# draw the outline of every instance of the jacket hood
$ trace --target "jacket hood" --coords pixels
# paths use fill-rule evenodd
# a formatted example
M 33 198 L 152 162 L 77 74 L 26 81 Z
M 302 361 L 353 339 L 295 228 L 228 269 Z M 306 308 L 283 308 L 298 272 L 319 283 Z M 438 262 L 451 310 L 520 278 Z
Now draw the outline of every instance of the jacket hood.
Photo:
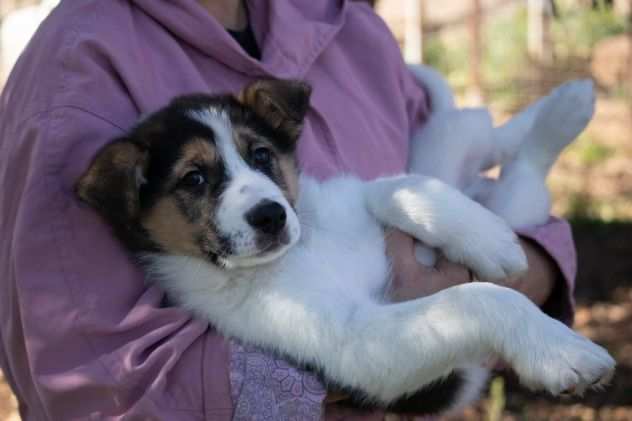
M 187 44 L 238 72 L 257 77 L 301 78 L 343 26 L 347 9 L 345 0 L 246 0 L 249 16 L 249 20 L 262 54 L 261 62 L 251 58 L 220 24 L 195 0 L 176 0 L 166 1 L 144 0 L 132 0 L 133 4 Z

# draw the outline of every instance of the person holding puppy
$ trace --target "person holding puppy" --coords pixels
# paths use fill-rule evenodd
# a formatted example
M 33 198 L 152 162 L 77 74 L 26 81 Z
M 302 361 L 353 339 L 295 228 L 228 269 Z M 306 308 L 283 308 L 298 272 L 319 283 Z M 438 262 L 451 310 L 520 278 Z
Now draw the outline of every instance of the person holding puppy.
M 315 89 L 299 148 L 300 169 L 321 179 L 346 171 L 368 179 L 406 170 L 408 143 L 412 131 L 423 124 L 430 108 L 424 90 L 407 71 L 393 36 L 366 3 L 349 1 L 301 2 L 297 1 L 181 0 L 166 2 L 131 0 L 113 2 L 62 2 L 38 31 L 8 80 L 0 104 L 0 204 L 3 216 L 0 233 L 4 240 L 0 255 L 1 366 L 19 400 L 22 419 L 264 419 L 321 419 L 324 412 L 328 419 L 381 419 L 385 415 L 355 413 L 324 403 L 334 400 L 313 375 L 263 351 L 227 340 L 183 310 L 167 305 L 162 291 L 145 284 L 140 270 L 128 257 L 97 215 L 79 204 L 71 189 L 98 149 L 133 125 L 139 117 L 164 105 L 175 95 L 194 92 L 235 92 L 251 80 L 270 77 L 306 79 Z M 552 218 L 548 224 L 521 233 L 531 268 L 526 275 L 505 284 L 523 292 L 546 311 L 570 323 L 575 256 L 568 223 Z M 415 261 L 413 239 L 395 230 L 388 234 L 388 250 L 394 263 L 394 299 L 404 300 L 430 294 L 458 283 L 470 282 L 469 269 L 441 260 L 435 269 L 422 266 Z

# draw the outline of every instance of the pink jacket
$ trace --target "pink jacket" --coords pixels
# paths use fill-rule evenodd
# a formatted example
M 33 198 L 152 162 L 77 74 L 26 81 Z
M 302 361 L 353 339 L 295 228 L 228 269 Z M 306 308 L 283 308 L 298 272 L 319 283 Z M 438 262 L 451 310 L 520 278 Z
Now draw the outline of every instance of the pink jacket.
M 80 204 L 73 193 L 73 184 L 100 146 L 130 127 L 140 116 L 165 104 L 174 95 L 199 91 L 212 92 L 233 91 L 257 77 L 306 78 L 314 87 L 313 101 L 299 149 L 302 170 L 322 178 L 347 171 L 368 179 L 405 170 L 409 134 L 428 114 L 424 93 L 405 69 L 396 43 L 382 21 L 364 4 L 345 1 L 248 0 L 251 22 L 263 55 L 261 62 L 252 59 L 195 0 L 64 1 L 42 25 L 14 70 L 0 101 L 0 364 L 18 398 L 23 420 L 119 419 L 210 420 L 316 420 L 322 417 L 325 390 L 313 376 L 300 372 L 280 360 L 222 338 L 204 321 L 194 319 L 185 311 L 163 305 L 163 292 L 144 283 L 142 274 L 95 213 Z M 555 258 L 563 275 L 549 309 L 568 321 L 575 270 L 574 250 L 567 223 L 556 220 L 529 233 Z M 328 411 L 332 420 L 340 413 Z

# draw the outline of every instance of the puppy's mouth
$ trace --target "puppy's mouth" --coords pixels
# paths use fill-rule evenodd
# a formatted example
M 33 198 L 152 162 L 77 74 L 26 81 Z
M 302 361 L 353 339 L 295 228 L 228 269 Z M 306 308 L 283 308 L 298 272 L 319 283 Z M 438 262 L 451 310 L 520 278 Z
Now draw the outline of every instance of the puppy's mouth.
M 289 245 L 291 241 L 290 237 L 286 229 L 279 234 L 272 236 L 265 235 L 260 237 L 257 242 L 259 251 L 254 255 L 257 257 L 262 257 L 276 252 L 280 249 L 284 247 Z
M 262 265 L 273 262 L 285 254 L 290 248 L 292 244 L 292 239 L 287 229 L 282 230 L 284 231 L 272 235 L 268 234 L 259 234 L 256 240 L 256 246 L 251 252 L 244 254 L 235 253 L 231 247 L 227 247 L 220 251 L 212 252 L 208 254 L 211 261 L 217 265 L 225 269 L 231 269 L 252 267 Z

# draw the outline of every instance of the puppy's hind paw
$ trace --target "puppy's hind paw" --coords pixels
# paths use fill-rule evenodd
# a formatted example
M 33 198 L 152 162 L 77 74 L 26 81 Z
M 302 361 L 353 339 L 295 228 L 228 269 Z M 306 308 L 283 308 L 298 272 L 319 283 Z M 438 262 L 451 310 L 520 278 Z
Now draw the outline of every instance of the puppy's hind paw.
M 593 116 L 595 107 L 595 95 L 593 83 L 590 79 L 570 81 L 556 88 L 549 96 L 544 99 L 544 104 L 535 121 L 533 126 L 537 134 L 533 136 L 532 141 L 544 143 L 540 146 L 551 149 L 552 152 L 557 153 L 576 138 L 585 128 Z

